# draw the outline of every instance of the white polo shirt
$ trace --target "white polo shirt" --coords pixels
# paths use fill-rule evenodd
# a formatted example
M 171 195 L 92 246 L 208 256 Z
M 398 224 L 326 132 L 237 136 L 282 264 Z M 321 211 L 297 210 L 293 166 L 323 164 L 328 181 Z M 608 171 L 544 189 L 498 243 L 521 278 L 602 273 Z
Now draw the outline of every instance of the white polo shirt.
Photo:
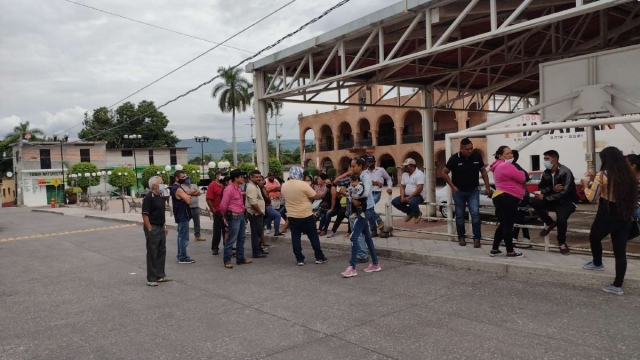
M 426 200 L 426 187 L 424 187 L 425 181 L 426 183 L 426 178 L 424 174 L 421 170 L 417 169 L 411 175 L 407 172 L 404 172 L 402 176 L 401 184 L 405 186 L 405 196 L 408 196 L 415 192 L 418 186 L 419 185 L 423 185 L 423 189 L 420 195 Z

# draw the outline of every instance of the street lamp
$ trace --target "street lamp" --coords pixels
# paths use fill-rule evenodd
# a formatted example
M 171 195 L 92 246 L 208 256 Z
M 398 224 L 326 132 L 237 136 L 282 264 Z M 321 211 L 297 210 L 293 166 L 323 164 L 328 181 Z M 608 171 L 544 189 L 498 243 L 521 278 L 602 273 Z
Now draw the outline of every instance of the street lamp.
M 230 166 L 230 163 L 227 161 L 222 161 L 218 162 L 218 167 L 221 169 L 226 171 Z
M 53 136 L 53 140 L 60 143 L 61 166 L 62 175 L 63 179 L 62 178 L 63 203 L 66 204 L 66 196 L 64 196 L 65 182 L 64 162 L 63 151 L 63 143 L 67 142 L 69 138 L 69 134 L 67 133 L 54 133 Z
M 202 171 L 204 174 L 204 152 L 203 147 L 204 149 L 204 143 L 208 142 L 209 141 L 209 137 L 205 136 L 195 136 L 194 138 L 196 142 L 200 143 L 201 145 L 201 161 Z
M 136 193 L 138 192 L 139 186 L 138 181 L 137 166 L 135 146 L 135 140 L 137 140 L 141 139 L 141 135 L 134 134 L 132 135 L 124 135 L 124 138 L 128 140 L 132 140 L 133 147 L 134 165 L 134 169 L 136 181 Z

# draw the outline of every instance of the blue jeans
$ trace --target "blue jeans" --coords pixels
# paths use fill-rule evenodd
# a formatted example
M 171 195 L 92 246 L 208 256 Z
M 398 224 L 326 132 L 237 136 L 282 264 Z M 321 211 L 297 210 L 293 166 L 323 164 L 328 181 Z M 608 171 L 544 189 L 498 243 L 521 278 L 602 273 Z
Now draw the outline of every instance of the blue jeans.
M 351 253 L 350 265 L 355 268 L 356 264 L 357 258 L 366 258 L 366 252 L 364 246 L 360 245 L 363 238 L 370 253 L 373 264 L 378 264 L 377 256 L 368 226 L 368 219 L 370 216 L 363 218 L 357 217 L 354 219 L 350 218 L 350 221 L 354 220 L 354 224 L 352 228 L 351 239 L 351 244 L 352 248 Z M 373 208 L 367 210 L 367 214 L 369 215 L 373 212 Z M 361 257 L 361 253 L 365 253 L 365 257 Z
M 465 226 L 465 206 L 468 204 L 472 219 L 473 239 L 481 239 L 481 220 L 479 210 L 479 189 L 476 188 L 468 192 L 460 191 L 460 190 L 453 194 L 453 198 L 455 206 L 455 216 L 457 232 L 459 238 L 464 237 L 466 233 Z
M 291 232 L 292 246 L 295 257 L 297 262 L 304 262 L 305 258 L 302 252 L 301 239 L 302 234 L 306 234 L 310 241 L 314 252 L 315 260 L 325 260 L 326 258 L 321 249 L 319 237 L 316 228 L 316 223 L 315 216 L 313 215 L 306 218 L 296 218 L 288 217 Z
M 278 234 L 280 229 L 280 222 L 282 217 L 279 211 L 274 209 L 272 206 L 267 206 L 265 211 L 266 219 L 266 226 L 267 230 L 271 230 L 271 221 L 275 222 L 274 223 L 274 234 Z
M 373 216 L 368 218 L 369 224 L 369 226 L 371 233 L 377 233 L 377 224 L 381 221 L 382 221 L 381 217 L 374 211 L 373 212 Z M 380 201 L 382 193 L 380 192 L 372 192 L 372 195 L 374 203 L 376 204 Z
M 177 261 L 190 259 L 187 253 L 187 248 L 189 241 L 189 220 L 182 222 L 177 223 Z
M 366 244 L 364 234 L 360 233 L 358 237 L 357 259 L 368 259 L 368 255 L 365 249 Z M 355 232 L 354 231 L 354 227 L 356 219 L 367 220 L 365 219 L 348 217 L 349 224 L 351 231 L 351 238 L 353 238 Z
M 244 216 L 232 216 L 228 222 L 228 240 L 224 244 L 224 252 L 223 259 L 224 263 L 229 263 L 231 260 L 231 256 L 233 245 L 236 244 L 236 262 L 245 259 L 244 246 L 246 235 L 246 224 Z
M 395 208 L 404 213 L 415 217 L 420 217 L 420 212 L 419 205 L 424 202 L 423 196 L 419 195 L 410 199 L 408 203 L 402 203 L 400 197 L 397 197 L 392 200 L 392 204 Z

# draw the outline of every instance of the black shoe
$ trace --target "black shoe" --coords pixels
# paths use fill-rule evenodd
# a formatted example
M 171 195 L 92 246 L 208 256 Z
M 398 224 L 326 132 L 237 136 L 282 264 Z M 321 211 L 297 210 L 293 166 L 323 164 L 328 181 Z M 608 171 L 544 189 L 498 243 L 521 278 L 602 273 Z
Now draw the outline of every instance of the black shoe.
M 238 265 L 251 264 L 252 262 L 252 260 L 248 259 L 240 259 L 242 260 L 237 260 L 236 263 Z
M 357 263 L 367 263 L 369 262 L 369 258 L 366 258 L 362 259 L 357 259 Z
M 267 255 L 263 253 L 255 255 L 253 255 L 254 260 L 256 258 L 267 258 Z
M 264 249 L 266 248 L 263 248 L 261 252 L 261 254 L 267 255 L 270 253 Z
M 219 255 L 219 249 L 213 249 L 212 252 L 213 255 Z

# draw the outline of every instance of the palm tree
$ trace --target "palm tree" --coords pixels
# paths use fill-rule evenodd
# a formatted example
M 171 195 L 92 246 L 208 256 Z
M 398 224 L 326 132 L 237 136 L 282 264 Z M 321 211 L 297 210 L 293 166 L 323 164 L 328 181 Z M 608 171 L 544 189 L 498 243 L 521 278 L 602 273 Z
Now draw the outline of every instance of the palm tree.
M 13 128 L 13 132 L 6 136 L 5 143 L 9 144 L 17 142 L 21 139 L 24 139 L 26 135 L 29 135 L 31 141 L 35 140 L 39 140 L 38 136 L 44 136 L 45 134 L 41 129 L 37 128 L 30 128 L 30 121 L 22 122 L 17 126 Z
M 235 126 L 235 118 L 236 112 L 242 112 L 246 111 L 251 101 L 249 90 L 251 85 L 242 75 L 242 70 L 238 68 L 224 67 L 220 67 L 217 71 L 222 81 L 214 86 L 212 93 L 212 98 L 218 98 L 218 106 L 223 113 L 232 113 L 232 131 L 233 153 L 233 161 L 234 167 L 238 166 L 237 144 Z

